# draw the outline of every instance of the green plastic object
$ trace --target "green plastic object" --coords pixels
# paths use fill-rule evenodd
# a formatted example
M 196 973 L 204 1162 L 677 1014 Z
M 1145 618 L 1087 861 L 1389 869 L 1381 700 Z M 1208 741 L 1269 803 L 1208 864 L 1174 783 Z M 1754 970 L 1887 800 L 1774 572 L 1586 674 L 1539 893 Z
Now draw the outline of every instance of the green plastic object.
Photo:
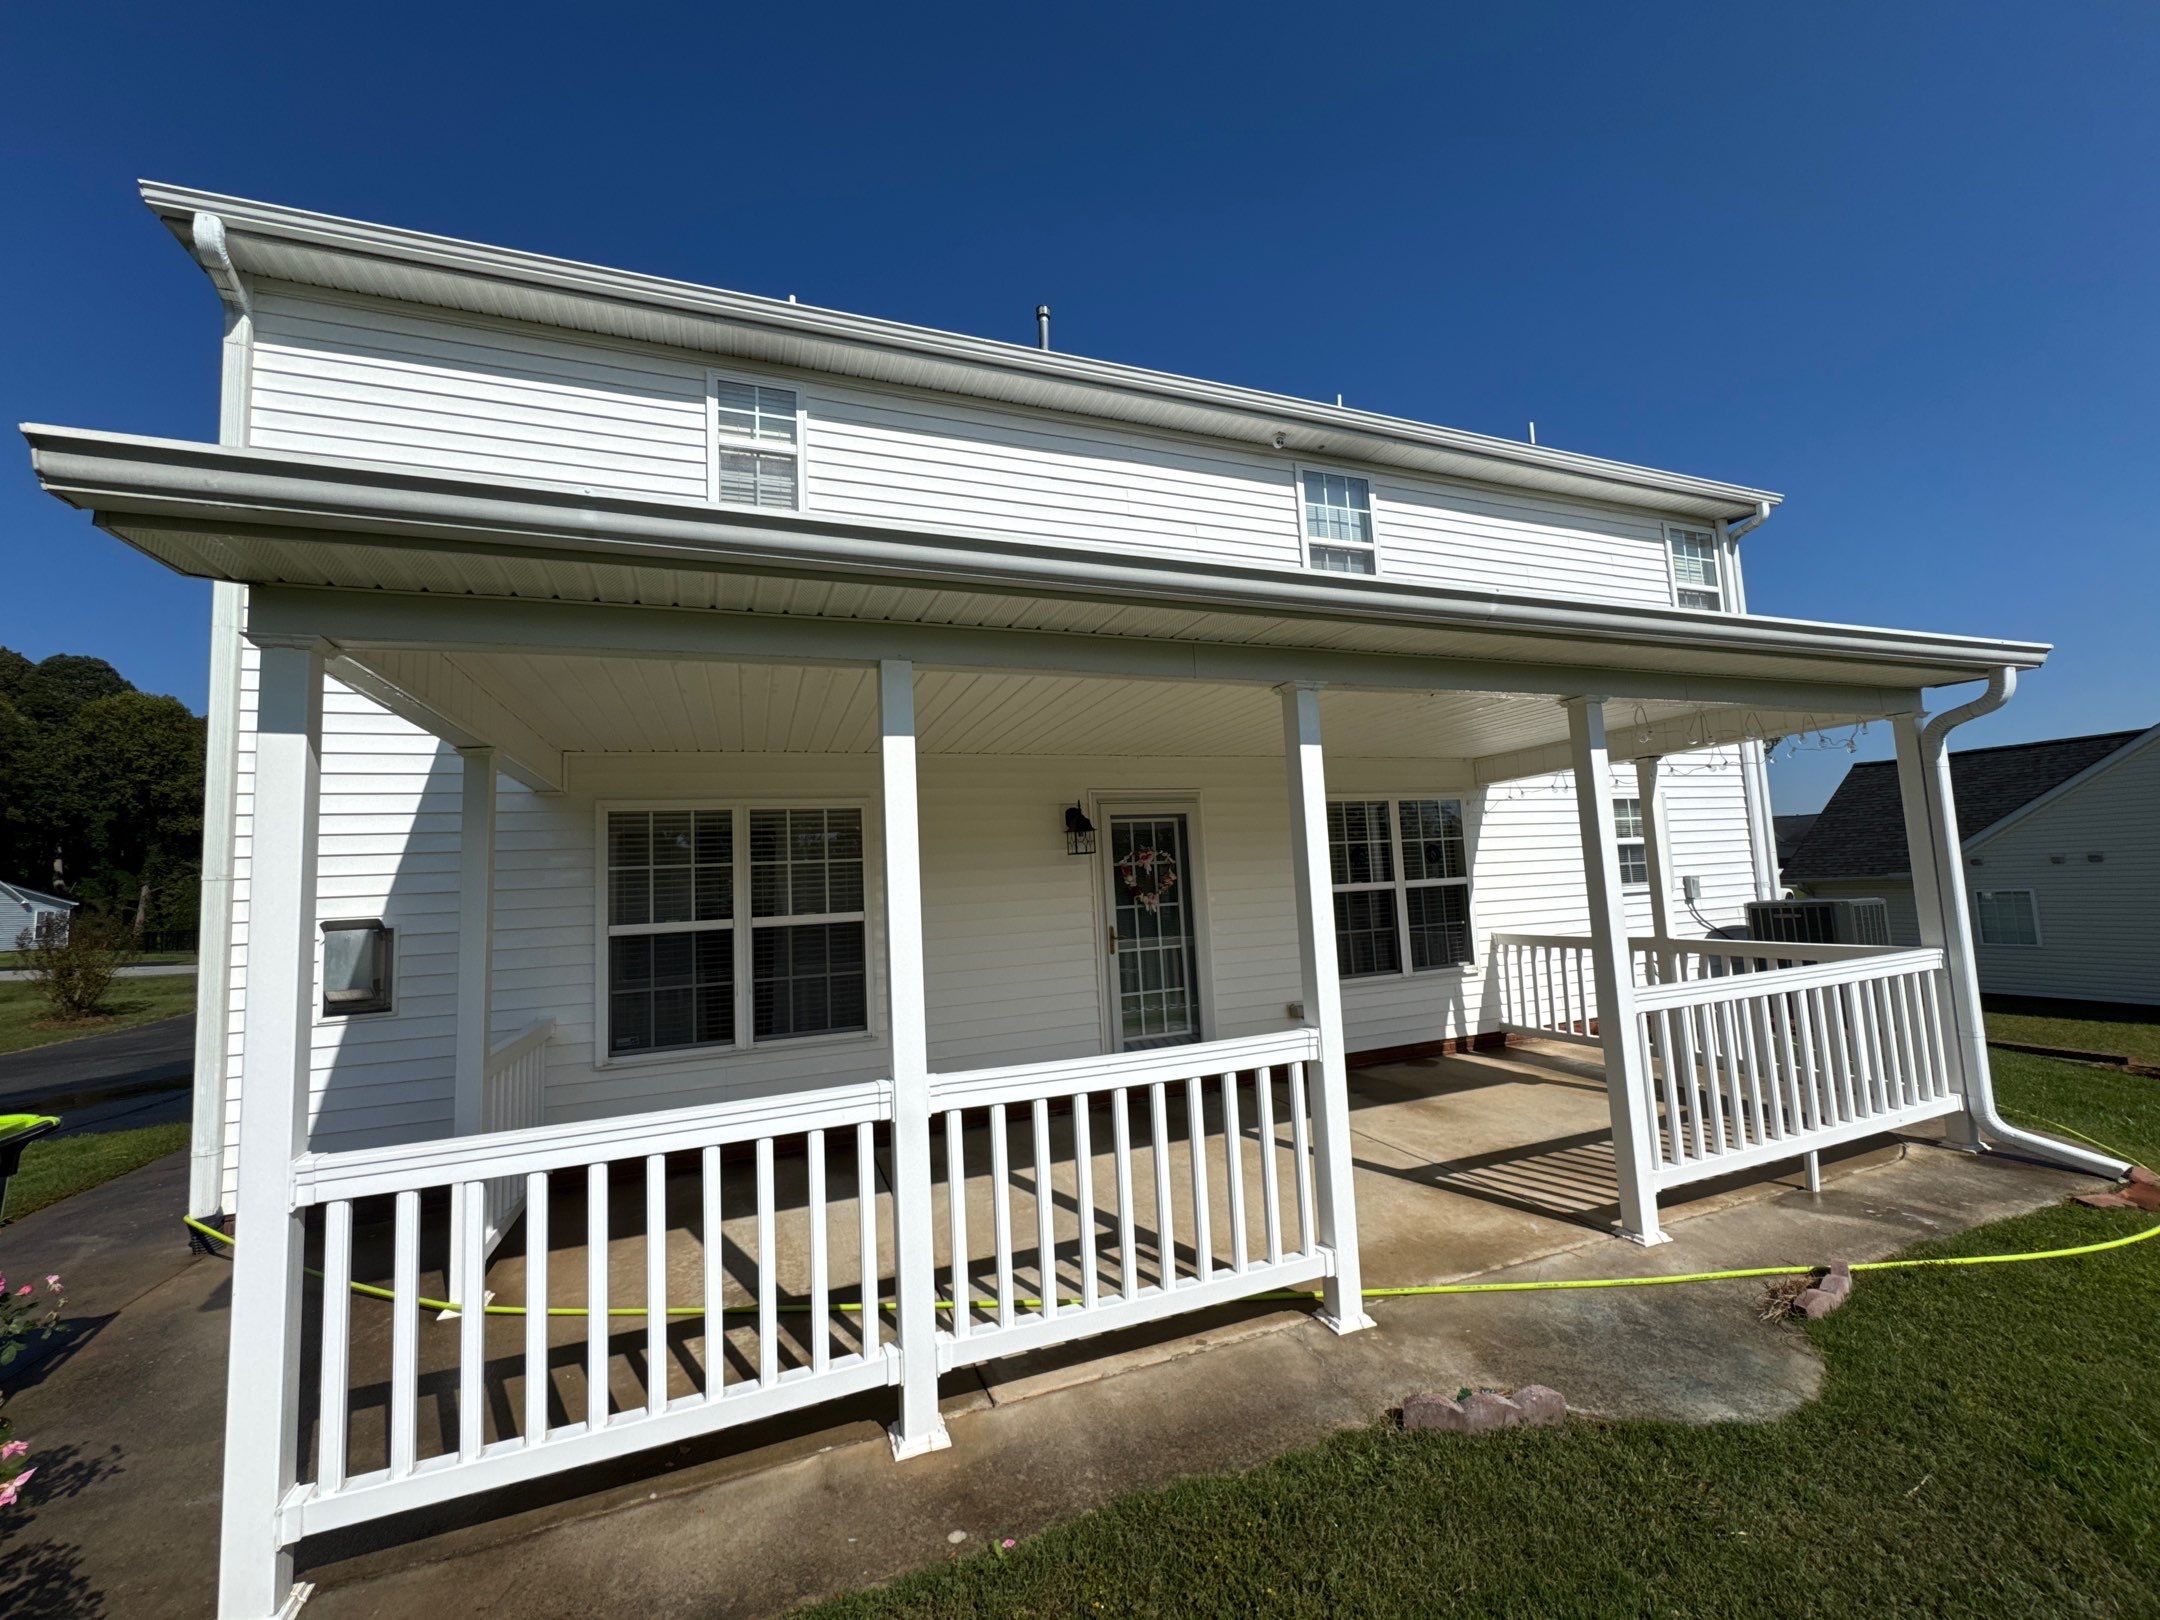
M 0 1218 L 4 1218 L 8 1185 L 19 1166 L 22 1153 L 29 1143 L 50 1133 L 61 1124 L 57 1117 L 29 1114 L 0 1114 Z

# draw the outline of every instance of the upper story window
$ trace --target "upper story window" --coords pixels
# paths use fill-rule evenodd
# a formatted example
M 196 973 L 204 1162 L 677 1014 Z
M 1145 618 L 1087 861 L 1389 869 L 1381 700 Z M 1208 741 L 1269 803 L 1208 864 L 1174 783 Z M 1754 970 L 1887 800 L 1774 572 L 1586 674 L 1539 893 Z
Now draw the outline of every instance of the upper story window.
M 800 403 L 797 391 L 720 377 L 713 380 L 714 434 L 717 452 L 716 500 L 724 504 L 794 511 L 800 504 Z
M 1645 835 L 1640 798 L 1635 796 L 1617 797 L 1613 800 L 1616 841 L 1620 879 L 1624 885 L 1647 885 L 1649 878 Z
M 1977 890 L 1974 895 L 1980 944 L 2000 946 L 2039 946 L 2040 940 L 2035 898 L 2031 890 Z
M 1460 800 L 1351 799 L 1329 802 L 1328 823 L 1339 976 L 1344 979 L 1436 970 L 1466 963 L 1471 959 L 1469 870 L 1463 809 Z
M 1667 530 L 1677 602 L 1683 608 L 1721 611 L 1725 605 L 1716 538 L 1713 532 L 1670 525 Z
M 1302 473 L 1302 512 L 1310 567 L 1320 570 L 1369 575 L 1376 574 L 1375 547 L 1368 480 L 1348 475 L 1307 470 Z

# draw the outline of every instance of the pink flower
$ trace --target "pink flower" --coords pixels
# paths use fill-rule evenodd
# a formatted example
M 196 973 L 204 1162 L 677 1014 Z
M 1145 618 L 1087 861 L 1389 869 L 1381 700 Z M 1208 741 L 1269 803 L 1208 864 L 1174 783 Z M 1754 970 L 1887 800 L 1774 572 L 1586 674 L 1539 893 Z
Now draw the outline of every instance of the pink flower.
M 24 1470 L 0 1488 L 0 1507 L 9 1507 L 15 1505 L 21 1489 L 33 1476 L 37 1471 L 33 1468 Z
M 28 1296 L 33 1292 L 32 1285 L 25 1283 L 17 1291 L 17 1297 Z
M 1007 1537 L 1002 1540 L 1001 1547 L 1009 1549 L 1016 1545 L 1016 1539 L 1011 1537 Z
M 26 1442 L 18 1440 L 0 1444 L 0 1462 L 8 1461 L 15 1457 L 25 1454 L 29 1448 Z
M 54 1291 L 59 1291 L 62 1286 L 61 1280 L 57 1274 L 48 1274 L 45 1279 L 47 1287 Z

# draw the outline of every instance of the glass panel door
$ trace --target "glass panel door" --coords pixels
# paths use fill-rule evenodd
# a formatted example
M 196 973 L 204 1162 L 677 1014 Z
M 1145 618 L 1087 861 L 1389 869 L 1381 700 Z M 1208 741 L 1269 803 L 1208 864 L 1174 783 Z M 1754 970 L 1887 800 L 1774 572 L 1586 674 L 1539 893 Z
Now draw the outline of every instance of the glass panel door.
M 1109 820 L 1107 875 L 1114 948 L 1119 1048 L 1129 1050 L 1191 1042 L 1200 1038 L 1192 869 L 1188 861 L 1187 818 L 1181 814 L 1112 816 Z

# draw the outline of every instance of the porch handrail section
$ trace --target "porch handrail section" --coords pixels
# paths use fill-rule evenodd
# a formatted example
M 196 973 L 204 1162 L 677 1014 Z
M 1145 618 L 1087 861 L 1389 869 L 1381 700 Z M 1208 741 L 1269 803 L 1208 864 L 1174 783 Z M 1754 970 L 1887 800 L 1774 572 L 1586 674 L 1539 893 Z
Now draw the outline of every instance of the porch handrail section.
M 492 1133 L 540 1126 L 544 1121 L 547 1048 L 557 1029 L 556 1019 L 543 1018 L 493 1046 L 485 1069 L 481 1098 L 482 1133 Z M 490 1255 L 517 1215 L 526 1192 L 523 1183 L 514 1175 L 488 1181 L 485 1199 L 485 1248 Z
M 1944 1005 L 1948 995 L 1942 951 L 1931 948 L 1865 954 L 1658 984 L 1635 991 L 1636 1031 L 1656 1134 L 1655 1161 L 1647 1170 L 1659 1190 L 1806 1154 L 1958 1112 L 1964 1105 L 1945 1038 Z

